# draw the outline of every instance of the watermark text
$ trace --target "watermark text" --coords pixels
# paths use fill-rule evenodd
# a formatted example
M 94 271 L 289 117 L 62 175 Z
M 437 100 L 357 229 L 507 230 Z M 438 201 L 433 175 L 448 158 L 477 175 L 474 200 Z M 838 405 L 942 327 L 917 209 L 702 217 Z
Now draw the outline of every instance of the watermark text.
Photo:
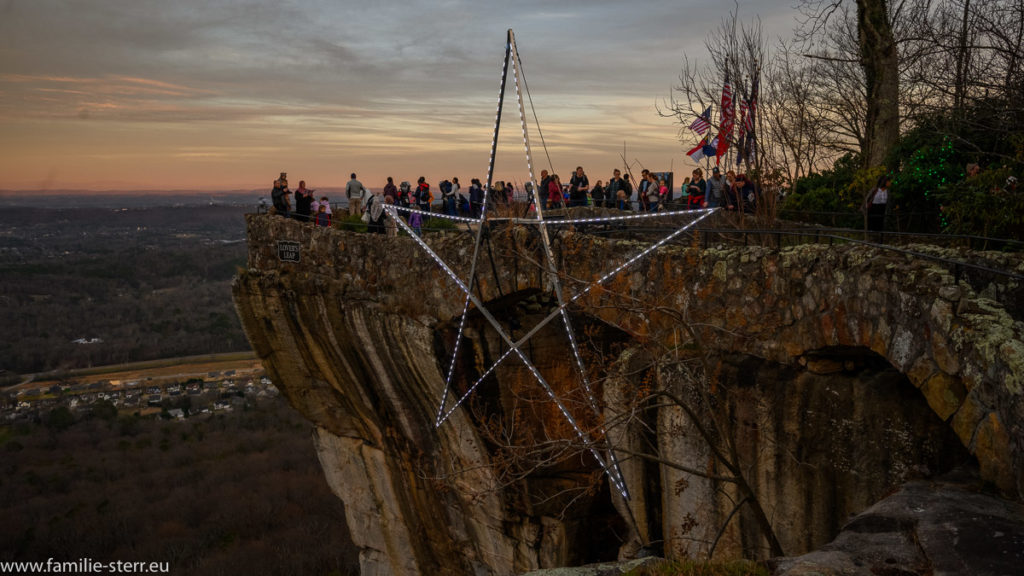
M 86 558 L 73 561 L 62 561 L 50 558 L 45 561 L 16 561 L 0 562 L 0 574 L 165 574 L 170 572 L 169 562 L 120 561 L 102 562 Z

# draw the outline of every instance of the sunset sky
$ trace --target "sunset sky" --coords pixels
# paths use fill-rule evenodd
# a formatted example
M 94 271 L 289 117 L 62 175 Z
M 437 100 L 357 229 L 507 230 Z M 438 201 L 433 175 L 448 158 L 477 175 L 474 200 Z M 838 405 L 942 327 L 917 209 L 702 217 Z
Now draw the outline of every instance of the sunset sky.
M 685 58 L 705 60 L 705 35 L 720 24 L 733 3 L 711 0 L 561 1 L 418 0 L 369 2 L 349 0 L 0 0 L 0 189 L 175 190 L 267 189 L 280 171 L 287 171 L 293 187 L 302 178 L 312 188 L 340 186 L 356 171 L 364 183 L 377 189 L 389 174 L 400 180 L 485 177 L 507 28 L 514 30 L 533 102 L 555 171 L 567 173 L 581 163 L 595 182 L 620 165 L 624 140 L 628 159 L 659 170 L 689 170 L 693 165 L 683 152 L 697 142 L 679 142 L 677 124 L 656 114 L 655 103 L 668 97 Z M 496 178 L 523 182 L 527 175 L 512 87 L 507 92 Z M 760 17 L 765 37 L 788 36 L 796 22 L 791 0 L 740 0 L 740 19 Z M 538 168 L 547 166 L 534 125 L 530 127 Z

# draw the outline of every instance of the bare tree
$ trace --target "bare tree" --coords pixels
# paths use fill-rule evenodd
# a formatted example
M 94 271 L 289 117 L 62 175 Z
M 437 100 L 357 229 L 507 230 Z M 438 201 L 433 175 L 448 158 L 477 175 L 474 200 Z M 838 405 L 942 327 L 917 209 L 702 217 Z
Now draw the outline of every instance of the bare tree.
M 836 130 L 835 116 L 829 113 L 830 108 L 822 105 L 823 90 L 819 80 L 825 63 L 804 59 L 795 50 L 792 44 L 782 43 L 776 51 L 775 56 L 763 72 L 764 89 L 759 105 L 761 116 L 761 138 L 763 142 L 771 142 L 771 147 L 762 148 L 762 163 L 783 172 L 789 185 L 834 160 L 845 139 Z
M 688 128 L 695 118 L 709 107 L 717 109 L 720 103 L 724 83 L 727 76 L 732 89 L 734 101 L 750 98 L 756 80 L 761 76 L 763 63 L 767 60 L 768 51 L 762 36 L 760 21 L 756 19 L 749 23 L 740 22 L 737 6 L 729 13 L 718 27 L 705 38 L 706 53 L 710 55 L 708 62 L 694 62 L 685 57 L 678 82 L 666 101 L 657 106 L 658 113 L 663 117 L 674 118 L 679 126 L 679 141 L 686 143 L 692 141 L 694 136 Z M 760 153 L 745 155 L 743 161 L 747 171 L 758 168 L 760 160 Z M 711 117 L 711 135 L 717 133 L 721 127 L 717 121 L 721 116 L 721 111 Z M 723 160 L 727 163 L 736 161 L 734 156 L 727 154 Z M 758 151 L 764 147 L 758 131 Z M 738 131 L 734 129 L 733 139 Z
M 887 0 L 856 0 L 853 7 L 847 0 L 805 0 L 800 6 L 804 19 L 798 37 L 811 48 L 809 56 L 834 64 L 823 68 L 838 101 L 849 100 L 851 94 L 858 96 L 854 106 L 833 107 L 846 134 L 857 142 L 864 166 L 880 166 L 899 139 L 900 105 L 899 56 L 892 26 L 904 4 L 900 3 L 896 11 L 890 10 Z M 859 68 L 860 82 L 851 77 L 849 64 L 855 62 Z M 863 87 L 863 100 L 856 89 L 860 83 Z M 852 118 L 850 111 L 857 112 Z

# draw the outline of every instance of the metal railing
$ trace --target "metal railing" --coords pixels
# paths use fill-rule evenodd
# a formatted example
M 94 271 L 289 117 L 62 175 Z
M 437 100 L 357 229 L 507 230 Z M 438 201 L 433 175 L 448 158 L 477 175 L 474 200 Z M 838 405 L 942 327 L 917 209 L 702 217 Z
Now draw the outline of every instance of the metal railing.
M 704 249 L 723 244 L 735 246 L 763 246 L 776 249 L 809 244 L 858 244 L 893 253 L 901 254 L 944 264 L 953 274 L 958 283 L 969 271 L 1024 282 L 1024 275 L 981 264 L 953 259 L 901 247 L 913 244 L 944 245 L 974 250 L 979 245 L 983 250 L 998 247 L 1003 251 L 1024 252 L 1024 242 L 1010 239 L 1000 239 L 976 236 L 882 231 L 868 231 L 846 228 L 809 227 L 805 228 L 719 228 L 706 227 L 694 229 L 673 240 L 672 244 L 688 246 L 699 245 Z M 617 223 L 572 225 L 589 234 L 608 237 L 641 238 L 667 234 L 677 229 L 673 227 L 641 225 L 627 225 Z M 421 229 L 424 233 L 447 232 L 465 232 L 471 228 L 464 224 L 452 224 L 440 219 L 427 219 Z M 367 224 L 349 219 L 346 207 L 340 207 L 331 228 L 360 232 L 367 231 Z M 544 220 L 552 226 L 557 226 L 566 215 L 554 215 Z M 496 219 L 490 224 L 499 224 L 503 219 Z M 687 211 L 679 211 L 681 217 Z

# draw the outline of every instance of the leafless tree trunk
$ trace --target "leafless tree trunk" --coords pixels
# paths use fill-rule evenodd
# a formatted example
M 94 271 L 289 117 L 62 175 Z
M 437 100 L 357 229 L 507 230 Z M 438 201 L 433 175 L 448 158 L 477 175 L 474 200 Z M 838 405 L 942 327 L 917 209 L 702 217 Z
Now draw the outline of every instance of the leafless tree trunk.
M 860 51 L 860 64 L 864 74 L 867 93 L 867 112 L 865 120 L 866 146 L 862 151 L 864 165 L 870 167 L 883 165 L 888 154 L 899 139 L 899 63 L 897 50 L 890 23 L 886 0 L 857 0 L 858 39 Z

